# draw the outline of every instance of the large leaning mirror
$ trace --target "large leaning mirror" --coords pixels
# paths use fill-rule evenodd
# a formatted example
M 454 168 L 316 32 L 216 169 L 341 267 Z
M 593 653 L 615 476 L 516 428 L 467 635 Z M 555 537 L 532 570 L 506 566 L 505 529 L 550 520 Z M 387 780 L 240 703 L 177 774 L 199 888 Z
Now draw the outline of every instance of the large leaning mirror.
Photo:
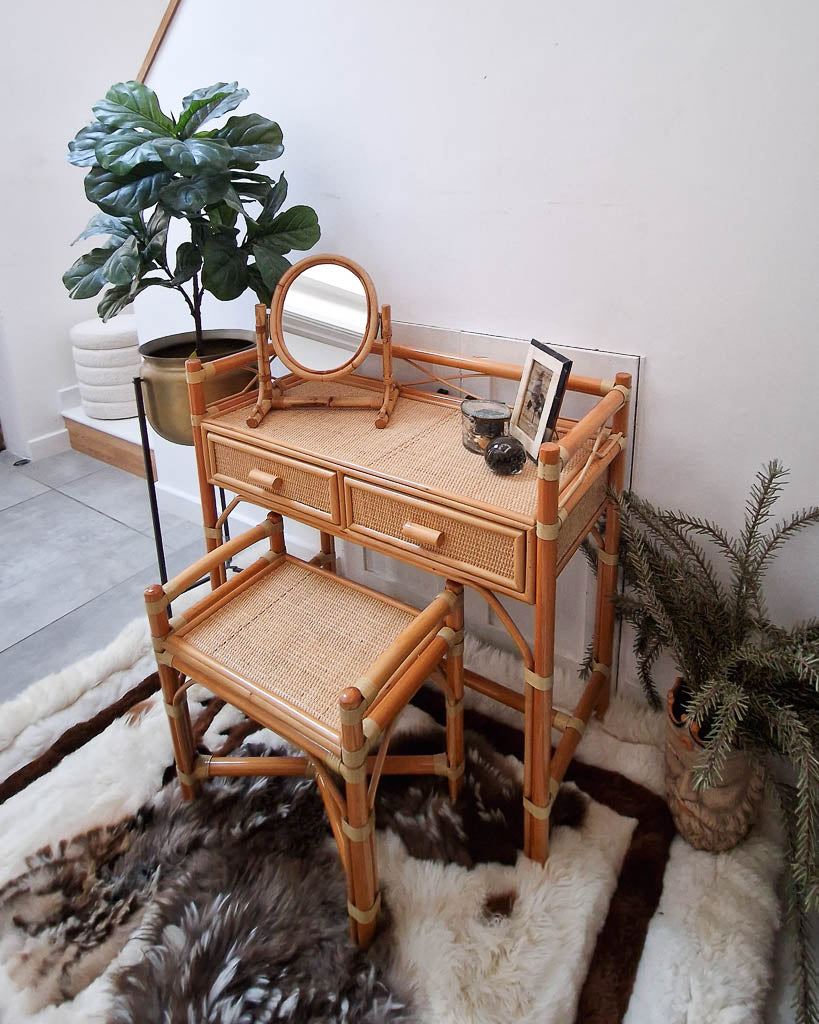
M 397 400 L 398 389 L 392 376 L 390 306 L 383 306 L 379 314 L 374 284 L 365 270 L 351 260 L 337 255 L 312 255 L 287 269 L 273 292 L 269 313 L 263 304 L 256 306 L 256 329 L 259 372 L 259 399 L 246 424 L 257 428 L 271 410 L 315 406 L 378 409 L 375 426 L 385 427 Z M 379 334 L 382 359 L 382 380 L 362 377 L 353 373 L 371 352 Z M 272 379 L 270 357 L 278 357 L 292 376 Z M 331 383 L 343 379 L 346 386 L 335 391 L 325 386 L 319 394 L 305 382 Z

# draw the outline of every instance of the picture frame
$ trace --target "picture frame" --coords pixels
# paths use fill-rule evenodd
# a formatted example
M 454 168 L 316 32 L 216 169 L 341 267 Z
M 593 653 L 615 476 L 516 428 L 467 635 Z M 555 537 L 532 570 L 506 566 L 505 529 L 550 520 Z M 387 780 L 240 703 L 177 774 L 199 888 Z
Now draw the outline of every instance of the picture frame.
M 551 440 L 565 391 L 572 361 L 536 339 L 532 339 L 526 357 L 516 398 L 509 429 L 511 435 L 521 441 L 530 458 L 536 461 L 540 445 L 545 441 Z

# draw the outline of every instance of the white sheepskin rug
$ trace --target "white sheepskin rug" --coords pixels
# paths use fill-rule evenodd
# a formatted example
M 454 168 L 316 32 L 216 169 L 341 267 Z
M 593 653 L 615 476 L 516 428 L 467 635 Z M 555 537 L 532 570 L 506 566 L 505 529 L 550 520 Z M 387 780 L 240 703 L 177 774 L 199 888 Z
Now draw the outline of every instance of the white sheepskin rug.
M 547 866 L 541 867 L 520 856 L 514 866 L 482 864 L 470 869 L 411 858 L 396 834 L 378 832 L 379 872 L 392 917 L 394 972 L 424 1021 L 434 1024 L 572 1024 L 577 1001 L 636 822 L 590 800 L 582 827 L 556 829 Z M 717 855 L 696 852 L 677 837 L 672 844 L 661 901 L 649 929 L 625 1020 L 627 1024 L 760 1023 L 771 976 L 778 907 L 775 889 L 782 862 L 782 842 L 774 808 L 766 804 L 757 827 L 737 850 Z M 0 887 L 26 869 L 26 858 L 51 841 L 115 822 L 134 812 L 156 793 L 173 754 L 163 711 L 158 700 L 135 723 L 121 718 L 0 807 Z M 35 685 L 0 710 L 0 781 L 47 748 L 65 728 L 107 706 L 154 669 L 143 623 L 132 623 L 106 650 Z M 662 717 L 624 698 L 616 698 L 603 723 L 592 721 L 579 751 L 583 761 L 618 773 L 656 793 L 663 793 Z M 111 1003 L 109 980 L 116 967 L 140 955 L 137 939 L 129 941 L 107 969 L 69 1002 L 42 1008 L 29 988 L 19 988 L 8 969 L 17 939 L 0 935 L 0 1023 L 5 1024 L 67 1024 L 106 1021 Z M 507 683 L 520 677 L 519 663 L 512 655 L 468 643 L 466 664 Z M 488 895 L 506 890 L 518 892 L 512 912 L 487 920 L 483 910 Z M 519 728 L 520 716 L 475 694 L 468 694 L 466 703 Z M 579 685 L 565 673 L 556 678 L 556 703 L 571 707 Z M 225 707 L 211 724 L 212 743 L 234 712 Z M 408 725 L 423 712 L 407 709 Z

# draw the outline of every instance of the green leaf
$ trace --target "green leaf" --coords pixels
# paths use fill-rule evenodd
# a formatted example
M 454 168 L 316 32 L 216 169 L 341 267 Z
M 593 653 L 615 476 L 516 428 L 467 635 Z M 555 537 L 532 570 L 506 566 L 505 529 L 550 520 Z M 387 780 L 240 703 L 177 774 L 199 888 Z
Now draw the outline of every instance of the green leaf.
M 221 202 L 230 183 L 228 173 L 220 174 L 199 174 L 191 178 L 185 177 L 173 180 L 161 193 L 161 201 L 170 210 L 179 215 L 194 216 L 205 206 Z
M 112 285 L 130 286 L 134 276 L 138 274 L 140 266 L 140 261 L 137 238 L 130 236 L 125 242 L 111 253 L 101 272 Z
M 183 99 L 183 111 L 180 115 L 177 127 L 177 133 L 180 138 L 189 138 L 207 121 L 220 116 L 236 108 L 249 94 L 247 90 L 237 88 L 238 82 L 227 83 L 219 82 L 208 87 L 195 90 Z
M 311 248 L 320 239 L 320 228 L 316 212 L 311 207 L 298 205 L 291 208 L 275 217 L 265 235 L 266 240 L 274 242 L 280 252 L 285 253 L 291 249 L 304 250 Z
M 270 186 L 262 183 L 250 182 L 234 181 L 233 186 L 238 196 L 261 203 L 263 203 L 268 194 Z
M 146 242 L 145 257 L 163 264 L 165 260 L 165 254 L 170 217 L 167 211 L 161 205 L 157 205 L 146 226 Z
M 231 150 L 229 145 L 221 140 L 188 139 L 184 140 L 174 139 L 156 139 L 153 145 L 159 158 L 169 170 L 190 177 L 202 172 L 216 172 L 226 170 L 231 160 Z
M 255 257 L 257 266 L 267 289 L 267 300 L 269 300 L 273 290 L 284 272 L 291 264 L 282 254 L 275 244 L 270 242 L 265 238 L 252 243 L 252 250 Z
M 108 135 L 111 129 L 98 122 L 94 122 L 80 130 L 72 141 L 68 142 L 68 162 L 76 166 L 98 166 L 95 148 L 98 143 Z
M 127 174 L 138 165 L 156 161 L 160 158 L 153 144 L 158 137 L 152 133 L 130 129 L 120 129 L 107 135 L 98 142 L 95 150 L 98 164 L 118 175 Z
M 118 314 L 133 301 L 129 285 L 116 285 L 106 290 L 97 306 L 97 312 L 102 321 L 106 322 Z
M 235 204 L 225 201 L 208 208 L 206 212 L 212 224 L 217 227 L 234 228 L 237 220 L 238 214 Z M 239 201 L 239 206 L 241 210 L 241 204 Z
M 63 274 L 62 280 L 71 298 L 78 299 L 88 298 L 98 294 L 107 282 L 103 269 L 111 254 L 111 248 L 96 248 L 80 258 Z
M 207 237 L 204 247 L 204 259 L 202 277 L 203 286 L 221 301 L 228 301 L 238 297 L 245 290 L 248 281 L 247 270 L 247 254 L 237 247 L 235 237 L 231 234 L 221 232 Z
M 191 279 L 200 269 L 202 265 L 202 255 L 198 247 L 190 242 L 183 242 L 176 250 L 176 265 L 173 277 L 174 284 L 180 284 Z
M 78 235 L 71 244 L 90 237 L 99 236 L 109 236 L 112 241 L 123 241 L 133 233 L 124 218 L 113 217 L 107 214 L 100 213 L 91 218 L 82 233 Z
M 258 267 L 255 263 L 248 266 L 248 283 L 258 298 L 259 302 L 269 305 L 271 298 L 272 290 L 266 285 Z
M 261 213 L 257 219 L 257 223 L 261 226 L 265 226 L 272 224 L 273 220 L 283 204 L 286 198 L 288 189 L 288 184 L 283 173 L 282 173 L 277 183 L 273 186 L 263 204 L 263 208 Z
M 175 132 L 175 123 L 162 112 L 156 94 L 143 84 L 135 81 L 114 84 L 108 91 L 104 100 L 97 103 L 92 109 L 98 121 L 105 125 L 115 128 L 142 128 L 163 136 L 173 136 Z
M 157 201 L 161 192 L 171 180 L 171 173 L 161 164 L 148 164 L 137 168 L 125 175 L 118 175 L 102 168 L 95 167 L 85 176 L 85 191 L 88 199 L 99 206 L 104 212 L 118 216 L 132 215 L 154 205 Z
M 214 133 L 214 138 L 223 139 L 233 147 L 234 161 L 237 166 L 244 167 L 259 161 L 276 159 L 281 156 L 284 150 L 282 143 L 282 132 L 278 124 L 258 114 L 251 114 L 230 118 L 225 125 Z
M 241 201 L 233 185 L 229 184 L 224 193 L 223 202 L 237 214 L 246 214 Z

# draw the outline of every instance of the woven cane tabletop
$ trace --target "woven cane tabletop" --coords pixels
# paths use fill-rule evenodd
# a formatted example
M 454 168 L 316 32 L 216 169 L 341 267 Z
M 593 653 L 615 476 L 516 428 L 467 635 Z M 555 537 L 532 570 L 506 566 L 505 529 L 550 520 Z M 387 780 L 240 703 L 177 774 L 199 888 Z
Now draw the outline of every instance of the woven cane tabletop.
M 366 409 L 314 407 L 270 411 L 258 428 L 247 428 L 246 420 L 255 398 L 245 407 L 209 419 L 246 435 L 249 443 L 261 439 L 336 462 L 372 470 L 401 482 L 458 497 L 466 504 L 484 504 L 534 523 L 536 506 L 537 472 L 535 463 L 529 459 L 519 476 L 503 477 L 490 472 L 481 456 L 466 450 L 461 442 L 461 417 L 460 408 L 426 403 L 403 395 L 398 402 L 387 427 L 381 430 L 374 427 L 375 410 Z M 316 396 L 361 394 L 361 390 L 346 384 L 306 382 L 297 388 Z
M 338 698 L 414 619 L 414 615 L 376 597 L 347 586 L 337 578 L 319 573 L 288 559 L 186 633 L 183 640 L 240 675 L 266 689 L 335 730 L 340 730 Z

